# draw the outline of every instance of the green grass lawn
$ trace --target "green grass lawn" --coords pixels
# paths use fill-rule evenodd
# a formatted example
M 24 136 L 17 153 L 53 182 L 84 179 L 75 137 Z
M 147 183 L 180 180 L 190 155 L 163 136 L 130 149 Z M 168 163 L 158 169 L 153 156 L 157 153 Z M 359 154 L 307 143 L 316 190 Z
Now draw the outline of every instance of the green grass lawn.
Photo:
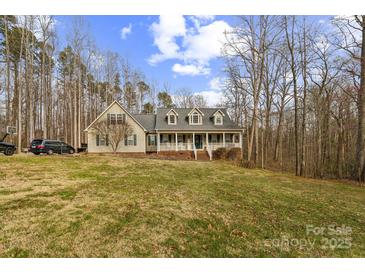
M 72 157 L 55 155 L 51 156 L 26 156 L 0 157 L 0 257 L 309 257 L 365 257 L 365 188 L 340 182 L 307 179 L 266 171 L 239 168 L 227 162 L 168 161 L 147 159 L 127 159 L 111 156 L 88 156 Z M 327 227 L 331 225 L 351 227 L 352 232 L 347 234 L 331 235 Z M 323 235 L 306 234 L 307 225 L 326 228 Z

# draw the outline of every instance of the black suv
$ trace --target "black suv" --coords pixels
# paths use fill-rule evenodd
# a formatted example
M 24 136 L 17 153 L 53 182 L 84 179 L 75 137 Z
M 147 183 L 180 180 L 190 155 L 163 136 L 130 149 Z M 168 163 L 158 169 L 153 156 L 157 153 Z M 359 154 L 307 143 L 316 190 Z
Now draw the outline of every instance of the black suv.
M 38 155 L 42 153 L 46 153 L 50 155 L 54 153 L 60 153 L 58 154 L 67 153 L 71 154 L 75 153 L 75 149 L 71 146 L 63 142 L 56 140 L 36 139 L 34 139 L 31 144 L 29 150 L 31 152 L 35 154 L 36 155 Z
M 13 155 L 16 149 L 15 145 L 13 144 L 4 142 L 5 138 L 9 135 L 7 134 L 5 134 L 1 140 L 0 138 L 0 152 L 4 153 L 6 156 L 10 156 Z

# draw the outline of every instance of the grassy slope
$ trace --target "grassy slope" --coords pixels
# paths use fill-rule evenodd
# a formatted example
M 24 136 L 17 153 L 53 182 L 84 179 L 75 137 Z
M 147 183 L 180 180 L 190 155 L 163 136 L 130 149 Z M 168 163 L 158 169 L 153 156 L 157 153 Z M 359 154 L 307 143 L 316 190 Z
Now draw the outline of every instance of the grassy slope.
M 305 179 L 266 171 L 242 169 L 223 162 L 193 162 L 134 159 L 106 156 L 69 157 L 65 156 L 35 157 L 0 157 L 0 257 L 220 257 L 248 257 L 349 256 L 354 257 L 365 256 L 365 189 L 342 183 Z M 282 249 L 265 244 L 265 239 L 282 238 L 307 238 L 305 230 L 306 224 L 321 226 L 346 224 L 352 228 L 352 247 L 348 249 L 321 249 L 320 238 L 311 236 L 307 239 L 316 240 L 315 248 L 296 248 Z

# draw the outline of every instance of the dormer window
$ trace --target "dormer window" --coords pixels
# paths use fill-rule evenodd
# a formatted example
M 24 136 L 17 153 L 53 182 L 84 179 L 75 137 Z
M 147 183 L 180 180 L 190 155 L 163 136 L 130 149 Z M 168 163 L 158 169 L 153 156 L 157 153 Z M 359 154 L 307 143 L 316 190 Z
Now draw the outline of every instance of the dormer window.
M 202 118 L 203 114 L 199 109 L 195 109 L 195 108 L 188 114 L 189 116 L 189 124 L 192 125 L 202 125 Z
M 176 125 L 177 119 L 178 114 L 177 113 L 175 110 L 171 109 L 171 110 L 167 112 L 166 116 L 167 116 L 168 125 Z
M 191 116 L 191 124 L 200 124 L 201 122 L 200 123 L 201 119 L 201 115 L 197 113 L 193 113 Z
M 169 117 L 169 123 L 167 124 L 174 125 L 176 124 L 176 116 L 173 114 L 171 114 L 167 117 Z
M 214 124 L 217 125 L 223 125 L 223 120 L 224 114 L 221 110 L 217 110 L 213 115 L 214 119 Z
M 222 115 L 218 114 L 220 115 L 216 115 L 215 118 L 215 125 L 222 125 L 223 123 L 223 119 Z

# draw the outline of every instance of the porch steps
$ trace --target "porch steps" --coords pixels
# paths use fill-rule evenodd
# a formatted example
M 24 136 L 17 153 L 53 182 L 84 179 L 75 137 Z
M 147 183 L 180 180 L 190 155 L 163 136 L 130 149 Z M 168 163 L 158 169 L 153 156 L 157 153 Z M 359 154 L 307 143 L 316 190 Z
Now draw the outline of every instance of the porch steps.
M 210 158 L 207 151 L 203 150 L 205 151 L 197 151 L 197 160 L 204 161 L 209 161 L 210 159 Z

